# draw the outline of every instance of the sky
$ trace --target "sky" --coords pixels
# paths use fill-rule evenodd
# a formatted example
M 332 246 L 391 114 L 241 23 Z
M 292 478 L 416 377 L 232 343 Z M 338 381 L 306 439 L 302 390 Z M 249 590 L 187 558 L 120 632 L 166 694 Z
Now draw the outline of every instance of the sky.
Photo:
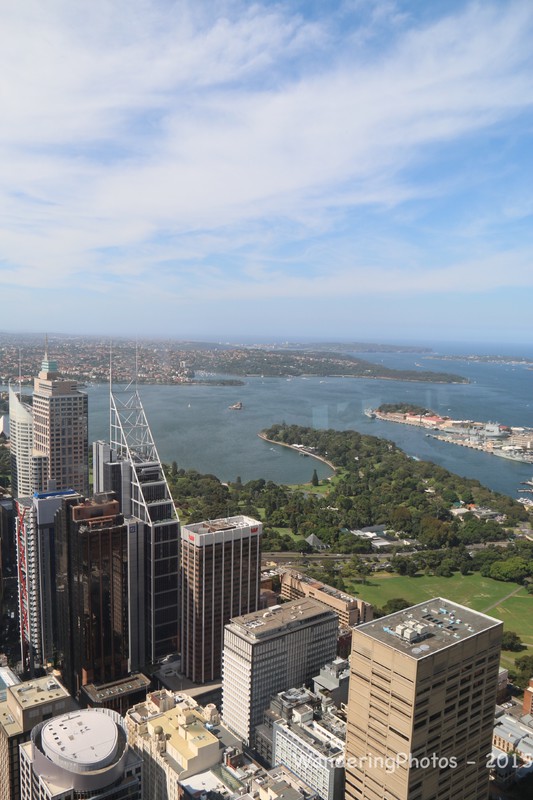
M 201 340 L 304 339 L 374 341 L 459 341 L 524 342 L 533 335 L 533 47 L 533 2 L 424 0 L 292 0 L 285 2 L 185 0 L 0 0 L 0 330 L 182 338 Z

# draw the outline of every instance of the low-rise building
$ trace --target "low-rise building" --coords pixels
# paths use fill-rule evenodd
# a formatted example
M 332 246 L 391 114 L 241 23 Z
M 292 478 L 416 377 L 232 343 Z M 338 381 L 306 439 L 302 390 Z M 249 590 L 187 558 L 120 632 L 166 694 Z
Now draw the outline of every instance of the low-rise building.
M 318 795 L 308 784 L 296 775 L 284 765 L 280 765 L 270 770 L 255 776 L 251 781 L 251 796 L 260 800 L 318 800 Z
M 314 719 L 313 708 L 305 704 L 293 711 L 291 722 L 280 719 L 273 724 L 273 763 L 285 765 L 299 776 L 316 791 L 320 800 L 341 800 L 344 796 L 344 762 L 346 731 L 346 724 L 335 715 L 325 715 L 321 720 Z
M 497 718 L 494 726 L 492 743 L 493 747 L 493 755 L 491 765 L 502 782 L 508 782 L 510 778 L 510 771 L 512 766 L 513 779 L 519 779 L 533 772 L 533 728 L 519 722 L 508 714 Z M 502 757 L 503 753 L 511 757 L 511 763 Z
M 275 766 L 283 764 L 310 786 L 321 800 L 339 800 L 343 797 L 344 777 L 344 752 L 346 733 L 346 722 L 328 694 L 314 693 L 303 686 L 278 693 L 271 701 L 269 709 L 265 712 L 263 723 L 255 729 L 255 749 L 262 760 Z
M 180 796 L 178 782 L 197 774 L 209 770 L 221 761 L 222 751 L 217 736 L 208 729 L 219 721 L 215 706 L 202 709 L 188 696 L 175 696 L 170 692 L 163 690 L 148 695 L 145 701 L 134 706 L 126 714 L 126 726 L 129 744 L 143 759 L 145 780 L 143 794 L 144 800 L 177 800 Z
M 321 698 L 329 698 L 333 704 L 339 708 L 348 702 L 348 690 L 350 670 L 348 659 L 336 658 L 331 662 L 322 667 L 319 674 L 313 678 L 313 691 Z
M 320 700 L 314 693 L 304 687 L 300 687 L 277 693 L 271 700 L 269 706 L 264 713 L 263 722 L 255 728 L 255 751 L 263 761 L 269 764 L 273 764 L 273 726 L 275 722 L 281 719 L 288 721 L 292 721 L 293 711 L 304 706 L 316 709 L 320 704 Z
M 104 684 L 88 684 L 82 687 L 80 694 L 80 703 L 83 707 L 94 708 L 109 708 L 124 716 L 131 706 L 144 700 L 152 683 L 143 673 L 137 673 L 117 681 Z
M 527 686 L 524 692 L 523 705 L 523 715 L 533 715 L 533 678 L 530 678 L 528 688 Z
M 333 610 L 339 616 L 339 624 L 343 626 L 353 626 L 373 620 L 373 610 L 371 604 L 364 601 L 296 571 L 288 570 L 281 575 L 281 597 L 290 600 L 295 600 L 299 598 L 308 597 L 318 600 Z

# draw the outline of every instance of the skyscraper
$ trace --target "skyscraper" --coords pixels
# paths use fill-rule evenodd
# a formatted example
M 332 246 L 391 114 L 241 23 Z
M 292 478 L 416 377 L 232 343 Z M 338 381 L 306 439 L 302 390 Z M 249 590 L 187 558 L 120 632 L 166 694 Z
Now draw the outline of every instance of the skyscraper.
M 33 428 L 34 490 L 41 491 L 73 489 L 83 494 L 88 494 L 88 402 L 87 395 L 79 390 L 76 381 L 62 379 L 59 375 L 56 362 L 49 359 L 46 350 L 40 373 L 34 381 L 33 406 Z
M 180 634 L 182 661 L 182 672 L 194 682 L 203 683 L 220 677 L 225 626 L 231 618 L 256 611 L 259 605 L 260 575 L 260 539 L 262 523 L 242 515 L 182 526 L 181 535 L 180 570 L 181 601 L 180 606 L 181 619 Z
M 22 663 L 25 669 L 32 671 L 36 664 L 44 665 L 55 658 L 57 626 L 55 589 L 56 573 L 55 548 L 55 515 L 65 497 L 78 495 L 70 490 L 36 494 L 31 497 L 22 497 L 15 501 L 16 519 L 16 539 L 18 574 L 18 589 L 21 653 Z
M 28 398 L 23 399 L 22 393 L 17 394 L 10 384 L 9 389 L 10 446 L 11 460 L 11 472 L 12 492 L 14 497 L 26 497 L 31 495 L 34 489 L 33 470 L 33 418 L 32 407 Z
M 178 649 L 179 595 L 178 581 L 179 561 L 179 521 L 138 391 L 127 386 L 125 391 L 111 390 L 110 395 L 110 443 L 96 442 L 93 447 L 94 457 L 94 492 L 115 491 L 128 526 L 128 545 L 131 581 L 129 598 L 132 669 L 138 669 Z
M 345 797 L 355 800 L 486 800 L 488 795 L 487 754 L 491 752 L 492 732 L 503 624 L 497 620 L 441 598 L 437 598 L 355 628 L 353 634 L 349 693 Z
M 73 696 L 78 696 L 82 686 L 92 682 L 103 683 L 126 676 L 129 664 L 128 619 L 128 571 L 127 528 L 114 495 L 100 494 L 88 500 L 79 495 L 66 496 L 63 500 L 56 516 L 55 546 L 56 552 L 56 594 L 58 609 L 58 640 L 63 669 L 63 681 Z
M 338 618 L 335 613 L 316 600 L 305 598 L 232 619 L 225 629 L 223 658 L 222 717 L 227 727 L 248 744 L 254 740 L 256 726 L 262 723 L 264 713 L 273 695 L 281 691 L 310 682 L 323 665 L 335 657 L 337 640 Z

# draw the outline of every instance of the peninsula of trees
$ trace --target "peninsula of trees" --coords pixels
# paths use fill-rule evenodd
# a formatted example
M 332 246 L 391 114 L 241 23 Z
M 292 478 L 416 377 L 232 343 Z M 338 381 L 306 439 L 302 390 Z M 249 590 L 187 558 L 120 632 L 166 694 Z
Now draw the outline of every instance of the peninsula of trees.
M 529 518 L 529 513 L 522 505 L 508 496 L 491 491 L 475 480 L 460 477 L 432 463 L 412 460 L 392 442 L 353 431 L 319 430 L 292 425 L 278 424 L 263 432 L 269 440 L 283 444 L 302 445 L 335 465 L 338 473 L 321 491 L 313 491 L 311 466 L 309 490 L 283 486 L 261 479 L 224 485 L 213 475 L 201 475 L 194 470 L 179 470 L 176 463 L 168 471 L 169 485 L 183 516 L 191 522 L 228 515 L 228 507 L 235 513 L 245 513 L 263 519 L 265 527 L 264 547 L 273 550 L 308 550 L 305 539 L 313 533 L 336 553 L 370 553 L 372 545 L 353 536 L 349 531 L 368 526 L 382 524 L 411 538 L 416 538 L 421 548 L 435 550 L 459 548 L 463 554 L 466 546 L 487 541 L 505 541 L 508 537 L 508 529 Z M 474 504 L 479 507 L 489 507 L 505 520 L 504 524 L 491 520 L 477 519 L 470 511 L 462 518 L 452 516 L 451 509 L 464 505 L 465 511 Z

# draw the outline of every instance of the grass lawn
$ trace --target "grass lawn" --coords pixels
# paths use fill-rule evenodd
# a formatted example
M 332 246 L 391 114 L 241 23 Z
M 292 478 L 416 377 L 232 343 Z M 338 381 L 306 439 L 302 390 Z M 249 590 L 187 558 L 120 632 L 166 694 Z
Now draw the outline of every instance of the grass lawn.
M 294 534 L 290 528 L 282 527 L 271 527 L 271 529 L 277 532 L 288 536 L 295 540 L 302 537 L 297 534 Z M 268 556 L 268 551 L 265 551 L 265 555 Z
M 414 604 L 440 596 L 479 611 L 483 611 L 520 587 L 513 583 L 506 583 L 483 577 L 476 573 L 464 577 L 457 573 L 449 578 L 422 575 L 412 578 L 389 573 L 378 573 L 368 577 L 366 585 L 355 583 L 348 588 L 353 589 L 361 598 L 381 607 L 386 601 L 395 597 L 402 597 Z M 533 611 L 533 596 L 530 596 L 532 613 Z
M 310 477 L 309 482 L 301 484 L 292 484 L 287 487 L 292 490 L 302 491 L 319 495 L 327 495 L 335 484 L 343 477 L 348 474 L 346 470 L 340 468 L 328 479 L 321 479 L 318 486 L 312 486 Z
M 347 582 L 346 589 L 374 605 L 383 606 L 387 600 L 397 597 L 401 597 L 414 604 L 440 596 L 502 620 L 506 630 L 516 632 L 528 648 L 522 653 L 533 652 L 533 595 L 528 594 L 524 588 L 516 584 L 497 581 L 475 574 L 464 576 L 457 573 L 450 578 L 443 578 L 435 576 L 420 576 L 412 578 L 385 573 L 369 576 L 367 584 Z M 503 667 L 512 668 L 516 657 L 521 654 L 503 650 L 501 661 Z M 507 596 L 518 589 L 512 597 Z

